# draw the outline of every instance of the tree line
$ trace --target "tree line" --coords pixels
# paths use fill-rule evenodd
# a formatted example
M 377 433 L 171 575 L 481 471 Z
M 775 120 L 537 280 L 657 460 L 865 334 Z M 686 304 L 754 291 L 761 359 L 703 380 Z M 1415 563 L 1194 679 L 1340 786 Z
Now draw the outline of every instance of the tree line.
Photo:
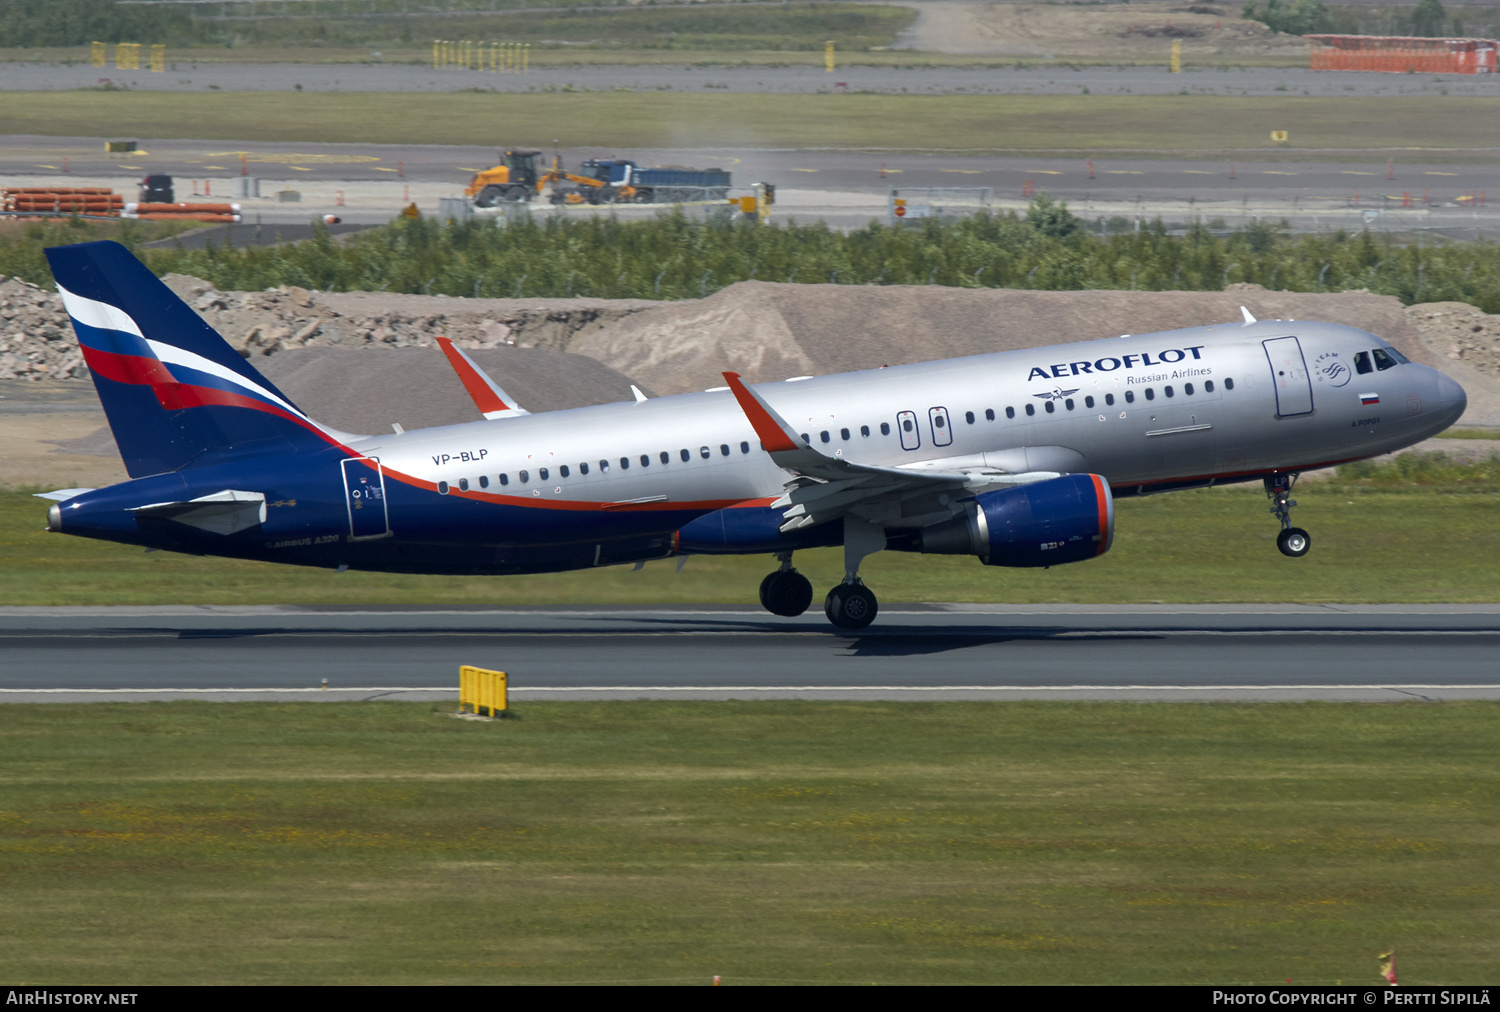
M 983 213 L 955 220 L 927 219 L 918 227 L 872 224 L 844 234 L 821 222 L 762 225 L 738 220 L 694 220 L 677 211 L 646 221 L 625 222 L 611 217 L 549 218 L 544 222 L 406 220 L 334 241 L 325 231 L 305 243 L 272 247 L 150 250 L 145 259 L 154 271 L 193 274 L 229 291 L 292 285 L 321 290 L 375 290 L 477 297 L 574 297 L 679 299 L 703 297 L 738 281 L 868 285 L 935 285 L 970 288 L 1176 290 L 1215 291 L 1237 282 L 1254 282 L 1276 291 L 1329 292 L 1359 289 L 1398 297 L 1403 303 L 1457 301 L 1500 313 L 1500 247 L 1490 242 L 1404 243 L 1366 231 L 1291 236 L 1282 224 L 1259 221 L 1220 235 L 1198 222 L 1176 236 L 1159 220 L 1122 234 L 1094 235 L 1066 209 L 1041 195 L 1026 213 Z
M 673 300 L 704 297 L 738 281 L 864 285 L 934 285 L 969 288 L 1163 290 L 1215 291 L 1237 282 L 1254 282 L 1274 291 L 1327 292 L 1362 289 L 1399 298 L 1404 303 L 1458 301 L 1500 314 L 1500 246 L 1488 241 L 1412 243 L 1365 231 L 1293 236 L 1279 222 L 1256 222 L 1222 235 L 1198 222 L 1176 235 L 1159 220 L 1117 234 L 1093 234 L 1070 211 L 1042 195 L 1024 215 L 1004 211 L 897 227 L 876 223 L 844 234 L 820 222 L 759 224 L 731 219 L 695 220 L 678 211 L 649 220 L 625 222 L 612 217 L 566 218 L 516 222 L 408 220 L 335 239 L 323 227 L 308 241 L 267 247 L 141 248 L 163 233 L 148 222 L 35 224 L 0 239 L 0 272 L 50 286 L 43 247 L 112 236 L 137 253 L 157 275 L 178 272 L 203 278 L 223 290 L 257 290 L 286 285 L 332 291 L 384 291 L 469 297 L 593 297 Z

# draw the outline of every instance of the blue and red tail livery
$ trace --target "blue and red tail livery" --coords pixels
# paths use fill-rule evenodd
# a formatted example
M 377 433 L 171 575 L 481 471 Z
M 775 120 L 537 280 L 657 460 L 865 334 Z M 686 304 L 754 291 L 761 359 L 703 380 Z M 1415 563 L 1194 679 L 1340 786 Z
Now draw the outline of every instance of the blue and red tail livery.
M 95 242 L 46 250 L 49 262 L 129 474 L 135 477 L 166 472 L 235 452 L 293 451 L 328 444 L 329 437 L 228 343 L 117 242 Z
M 691 554 L 776 554 L 781 565 L 760 584 L 760 603 L 776 616 L 800 615 L 813 599 L 811 584 L 790 565 L 795 550 L 843 545 L 846 577 L 825 598 L 825 614 L 839 628 L 861 629 L 877 615 L 877 599 L 858 576 L 862 559 L 881 550 L 969 555 L 993 567 L 1046 567 L 1096 558 L 1109 550 L 1116 533 L 1114 498 L 1249 480 L 1262 480 L 1282 528 L 1277 547 L 1288 557 L 1306 554 L 1310 536 L 1291 525 L 1289 487 L 1299 472 L 1406 447 L 1451 425 L 1467 406 L 1461 387 L 1365 332 L 1333 324 L 1266 320 L 1149 334 L 754 385 L 727 371 L 725 389 L 529 415 L 451 341 L 441 346 L 486 421 L 362 437 L 317 424 L 125 250 L 110 242 L 52 248 L 46 252 L 131 479 L 114 487 L 50 492 L 49 530 L 155 548 L 340 569 L 499 575 L 584 568 Z M 1332 354 L 1348 360 L 1363 352 L 1384 363 L 1356 399 L 1304 363 Z

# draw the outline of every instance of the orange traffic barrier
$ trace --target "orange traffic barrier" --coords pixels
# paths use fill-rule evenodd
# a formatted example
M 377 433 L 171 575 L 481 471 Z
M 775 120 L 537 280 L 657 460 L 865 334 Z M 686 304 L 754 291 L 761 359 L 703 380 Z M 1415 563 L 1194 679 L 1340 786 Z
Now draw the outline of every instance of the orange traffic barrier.
M 241 216 L 237 214 L 179 213 L 140 213 L 126 216 L 144 220 L 193 221 L 212 223 L 237 223 L 241 221 Z
M 227 203 L 180 203 L 142 202 L 126 205 L 127 210 L 142 214 L 198 214 L 202 213 L 231 214 L 240 210 L 239 205 Z

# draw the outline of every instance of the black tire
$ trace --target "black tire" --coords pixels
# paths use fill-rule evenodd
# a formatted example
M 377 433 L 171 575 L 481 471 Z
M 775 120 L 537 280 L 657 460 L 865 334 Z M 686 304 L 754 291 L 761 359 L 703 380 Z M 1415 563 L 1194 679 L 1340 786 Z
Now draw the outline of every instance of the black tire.
M 813 596 L 813 587 L 806 577 L 794 570 L 773 573 L 768 581 L 763 583 L 765 603 L 768 611 L 783 617 L 795 617 L 804 613 L 812 602 Z
M 1299 558 L 1306 555 L 1310 548 L 1310 535 L 1305 530 L 1298 528 L 1288 528 L 1280 532 L 1277 538 L 1277 546 L 1279 551 L 1288 557 Z
M 517 203 L 525 203 L 531 200 L 532 193 L 528 188 L 518 185 L 512 185 L 505 188 L 502 199 L 508 202 Z
M 764 578 L 759 588 L 759 600 L 763 609 L 774 614 L 775 612 L 771 604 L 770 589 L 774 583 L 781 574 L 779 571 L 773 571 Z
M 506 199 L 506 189 L 496 185 L 486 185 L 475 199 L 475 206 L 483 208 L 493 207 L 499 202 Z
M 638 189 L 633 202 L 642 204 L 654 202 L 654 192 L 650 189 Z
M 830 591 L 825 601 L 825 613 L 831 622 L 839 628 L 849 630 L 863 629 L 872 623 L 878 613 L 878 601 L 872 591 L 862 585 L 841 584 Z
M 607 205 L 614 204 L 618 198 L 618 193 L 613 187 L 601 187 L 595 191 L 595 195 L 592 202 L 598 205 Z

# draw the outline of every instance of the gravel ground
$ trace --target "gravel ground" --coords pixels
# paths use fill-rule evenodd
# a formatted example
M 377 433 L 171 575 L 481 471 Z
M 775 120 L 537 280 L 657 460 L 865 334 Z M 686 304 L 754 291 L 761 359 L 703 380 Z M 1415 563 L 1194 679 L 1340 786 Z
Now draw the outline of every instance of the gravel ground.
M 524 76 L 472 71 L 439 71 L 412 65 L 238 64 L 172 64 L 177 69 L 162 73 L 94 68 L 83 64 L 0 63 L 0 90 L 11 92 L 71 90 L 105 85 L 144 91 L 298 91 L 337 92 L 451 92 L 478 88 L 508 93 L 559 90 L 658 92 L 721 92 L 763 94 L 803 94 L 841 91 L 898 94 L 1080 94 L 1193 94 L 1244 96 L 1288 94 L 1321 97 L 1355 95 L 1420 96 L 1500 95 L 1500 80 L 1494 76 L 1315 72 L 1299 68 L 1187 68 L 1175 75 L 1166 69 L 1165 41 L 1161 66 L 910 67 L 845 66 L 829 73 L 818 67 L 652 66 L 576 66 L 533 70 Z

